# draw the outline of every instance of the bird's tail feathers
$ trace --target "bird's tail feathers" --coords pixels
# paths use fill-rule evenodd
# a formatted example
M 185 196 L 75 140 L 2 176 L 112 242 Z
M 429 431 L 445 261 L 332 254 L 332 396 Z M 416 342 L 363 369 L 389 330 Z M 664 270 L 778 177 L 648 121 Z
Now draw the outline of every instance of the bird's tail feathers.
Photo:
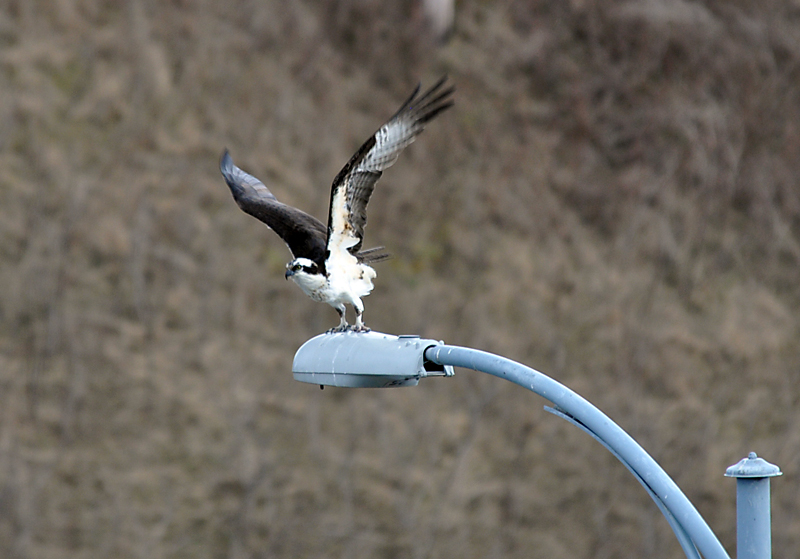
M 387 260 L 392 258 L 391 254 L 387 252 L 383 246 L 379 246 L 358 252 L 356 256 L 360 262 L 370 264 Z

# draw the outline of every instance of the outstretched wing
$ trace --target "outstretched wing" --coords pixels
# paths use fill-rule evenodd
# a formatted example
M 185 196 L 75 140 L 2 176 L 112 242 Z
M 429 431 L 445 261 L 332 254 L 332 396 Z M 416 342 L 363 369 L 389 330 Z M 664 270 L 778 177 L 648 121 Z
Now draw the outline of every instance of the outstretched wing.
M 312 216 L 298 209 L 279 202 L 263 183 L 256 178 L 243 171 L 234 164 L 226 149 L 220 161 L 220 170 L 238 205 L 242 210 L 263 222 L 274 231 L 285 241 L 295 258 L 303 257 L 315 261 L 323 268 L 326 249 L 327 230 L 324 224 Z
M 452 95 L 454 87 L 442 88 L 447 79 L 446 75 L 420 96 L 418 86 L 393 117 L 362 145 L 333 181 L 327 233 L 327 247 L 330 252 L 347 249 L 354 256 L 361 248 L 366 220 L 366 208 L 375 186 L 383 171 L 394 163 L 403 149 L 409 145 L 424 128 L 426 123 L 453 105 Z

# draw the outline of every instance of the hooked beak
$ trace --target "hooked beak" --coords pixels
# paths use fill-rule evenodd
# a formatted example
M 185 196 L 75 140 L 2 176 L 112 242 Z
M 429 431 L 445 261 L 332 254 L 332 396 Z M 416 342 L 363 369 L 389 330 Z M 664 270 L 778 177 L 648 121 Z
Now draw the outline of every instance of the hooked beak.
M 289 269 L 287 269 L 285 273 L 285 279 L 287 280 L 296 273 L 293 270 Z

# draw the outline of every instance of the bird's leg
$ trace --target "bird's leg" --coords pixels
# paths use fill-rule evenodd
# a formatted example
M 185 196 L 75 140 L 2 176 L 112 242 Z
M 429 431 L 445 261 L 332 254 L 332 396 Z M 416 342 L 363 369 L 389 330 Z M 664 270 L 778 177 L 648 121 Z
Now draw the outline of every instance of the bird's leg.
M 340 303 L 334 307 L 340 317 L 340 322 L 338 326 L 328 330 L 327 333 L 343 332 L 348 330 L 348 326 L 345 315 L 345 305 Z
M 358 304 L 353 305 L 356 312 L 356 321 L 354 326 L 350 329 L 355 332 L 369 332 L 371 329 L 364 324 L 362 318 L 364 309 L 363 304 L 360 300 L 356 300 Z

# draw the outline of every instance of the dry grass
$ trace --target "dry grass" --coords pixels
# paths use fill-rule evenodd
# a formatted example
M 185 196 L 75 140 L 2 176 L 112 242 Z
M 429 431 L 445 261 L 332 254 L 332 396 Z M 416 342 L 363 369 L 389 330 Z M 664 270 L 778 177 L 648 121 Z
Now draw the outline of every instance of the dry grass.
M 734 484 L 721 473 L 752 449 L 783 468 L 773 506 L 775 555 L 788 556 L 799 547 L 797 461 L 800 450 L 800 333 L 798 327 L 800 240 L 800 12 L 789 2 L 588 1 L 552 2 L 530 0 L 459 3 L 455 34 L 442 48 L 427 36 L 417 1 L 272 2 L 0 1 L 0 392 L 0 557 L 531 557 L 682 556 L 665 521 L 627 472 L 588 437 L 546 413 L 529 393 L 466 372 L 407 391 L 323 391 L 291 381 L 290 358 L 302 341 L 336 323 L 335 313 L 307 299 L 280 276 L 289 253 L 275 236 L 235 207 L 215 166 L 223 146 L 286 201 L 323 217 L 330 180 L 355 147 L 387 117 L 415 83 L 448 72 L 458 87 L 457 108 L 436 121 L 383 178 L 370 207 L 369 245 L 386 245 L 397 257 L 382 267 L 365 319 L 375 330 L 418 334 L 501 353 L 542 370 L 581 392 L 632 433 L 668 470 L 734 553 Z

